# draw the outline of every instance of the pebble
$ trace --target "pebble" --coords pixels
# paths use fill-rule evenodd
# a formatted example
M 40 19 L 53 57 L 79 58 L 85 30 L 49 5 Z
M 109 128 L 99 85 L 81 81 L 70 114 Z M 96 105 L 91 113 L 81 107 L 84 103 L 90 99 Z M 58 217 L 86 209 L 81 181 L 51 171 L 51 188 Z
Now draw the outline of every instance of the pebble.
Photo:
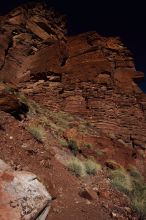
M 112 211 L 111 215 L 113 218 L 117 217 L 117 214 L 113 212 Z

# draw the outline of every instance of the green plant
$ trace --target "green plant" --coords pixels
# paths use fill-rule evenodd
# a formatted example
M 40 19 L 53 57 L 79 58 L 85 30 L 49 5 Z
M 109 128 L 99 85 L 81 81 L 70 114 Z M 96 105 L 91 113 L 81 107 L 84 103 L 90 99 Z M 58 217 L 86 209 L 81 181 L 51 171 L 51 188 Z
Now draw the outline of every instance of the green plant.
M 129 175 L 124 168 L 122 170 L 122 168 L 120 169 L 112 170 L 111 173 L 112 182 L 113 186 L 117 188 L 118 190 L 123 192 L 124 193 L 129 194 L 130 191 L 131 193 L 132 189 L 132 185 L 131 180 Z
M 106 163 L 105 163 L 108 168 L 112 170 L 124 170 L 123 166 L 119 164 L 119 163 L 113 160 L 106 160 Z
M 80 149 L 79 148 L 76 141 L 74 140 L 69 140 L 68 142 L 68 146 L 69 148 L 73 153 L 75 156 L 79 151 Z
M 74 158 L 68 162 L 67 165 L 68 169 L 76 175 L 76 176 L 81 177 L 86 175 L 86 171 L 85 168 L 84 163 L 79 160 L 80 159 Z
M 32 116 L 33 115 L 37 113 L 44 113 L 43 110 L 39 105 L 40 104 L 38 104 L 34 101 L 28 99 L 25 95 L 21 93 L 17 93 L 17 98 L 18 96 L 19 101 L 27 106 L 28 106 L 29 112 L 28 110 L 28 115 Z
M 44 143 L 44 142 L 46 138 L 45 129 L 44 131 L 43 127 L 39 126 L 38 127 L 34 126 L 29 126 L 28 129 L 27 129 L 30 134 L 32 134 L 32 135 L 38 142 L 43 143 Z
M 102 150 L 98 149 L 96 151 L 96 155 L 99 156 L 103 156 L 105 154 Z
M 126 194 L 129 198 L 131 202 L 131 207 L 138 213 L 139 217 L 141 220 L 146 218 L 146 184 L 144 181 L 144 179 L 138 170 L 134 167 L 130 167 L 127 172 L 124 168 L 122 169 L 118 169 L 111 172 L 111 177 L 113 186 L 114 186 L 120 191 Z
M 67 113 L 60 111 L 58 112 L 49 112 L 49 114 L 52 120 L 56 125 L 57 123 L 57 126 L 63 129 L 64 129 L 68 128 L 69 124 L 69 122 L 73 121 L 73 117 Z
M 134 195 L 132 198 L 132 200 L 131 204 L 133 209 L 138 213 L 141 220 L 145 219 L 146 215 L 146 190 L 144 190 L 141 195 Z
M 91 175 L 95 175 L 99 169 L 100 171 L 101 169 L 101 165 L 100 165 L 95 162 L 91 160 L 88 160 L 84 162 L 85 169 L 87 174 Z
M 68 144 L 66 140 L 64 139 L 60 139 L 59 142 L 63 147 L 68 147 Z
M 12 89 L 10 85 L 6 84 L 5 87 L 5 91 L 9 93 L 12 92 L 13 92 L 14 89 L 13 88 Z
M 129 173 L 131 177 L 132 185 L 133 183 L 133 189 L 130 195 L 131 203 L 132 207 L 136 210 L 140 217 L 140 219 L 145 219 L 146 217 L 146 184 L 143 177 L 140 173 L 135 167 L 131 166 L 129 169 Z
M 143 181 L 144 181 L 144 179 L 140 173 L 137 169 L 137 168 L 133 166 L 129 166 L 128 171 L 131 177 L 136 180 L 137 178 L 140 182 L 140 180 Z
M 84 144 L 84 147 L 88 149 L 91 149 L 92 148 L 92 144 L 88 143 Z
M 58 131 L 58 129 L 59 129 L 57 125 L 51 121 L 49 121 L 49 127 L 53 130 Z
M 88 134 L 87 135 L 91 133 L 91 125 L 89 125 L 89 123 L 83 120 L 80 120 L 80 122 L 78 126 L 78 131 L 84 134 Z

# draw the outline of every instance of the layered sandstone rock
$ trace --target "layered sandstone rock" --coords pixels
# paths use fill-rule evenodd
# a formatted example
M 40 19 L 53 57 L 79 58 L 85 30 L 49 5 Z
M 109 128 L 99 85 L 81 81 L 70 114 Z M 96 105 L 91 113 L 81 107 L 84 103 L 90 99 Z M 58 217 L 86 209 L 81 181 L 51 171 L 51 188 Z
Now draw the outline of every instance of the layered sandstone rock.
M 119 38 L 107 37 L 103 37 L 94 32 L 83 33 L 77 36 L 73 36 L 67 37 L 67 42 L 65 35 L 66 30 L 63 19 L 56 14 L 51 10 L 47 10 L 39 4 L 33 8 L 31 6 L 18 8 L 6 16 L 1 19 L 1 30 L 0 46 L 1 44 L 0 63 L 1 67 L 0 74 L 0 79 L 5 81 L 14 83 L 17 79 L 17 85 L 20 90 L 36 101 L 54 110 L 62 110 L 82 115 L 86 119 L 90 120 L 100 132 L 109 137 L 113 137 L 117 140 L 122 140 L 123 143 L 130 147 L 139 147 L 144 149 L 146 146 L 146 97 L 142 92 L 136 83 L 144 77 L 143 73 L 136 71 L 132 56 L 128 49 L 123 45 Z
M 23 75 L 27 74 L 27 68 L 29 60 L 31 60 L 31 56 L 35 54 L 41 48 L 48 44 L 52 44 L 55 41 L 59 40 L 62 42 L 66 41 L 65 33 L 66 33 L 65 25 L 65 21 L 64 17 L 57 14 L 52 9 L 48 10 L 45 5 L 39 4 L 35 4 L 31 3 L 23 7 L 19 7 L 11 12 L 6 16 L 2 17 L 0 24 L 0 65 L 1 73 L 0 79 L 5 80 L 11 82 L 17 80 L 17 74 L 20 74 L 20 68 Z

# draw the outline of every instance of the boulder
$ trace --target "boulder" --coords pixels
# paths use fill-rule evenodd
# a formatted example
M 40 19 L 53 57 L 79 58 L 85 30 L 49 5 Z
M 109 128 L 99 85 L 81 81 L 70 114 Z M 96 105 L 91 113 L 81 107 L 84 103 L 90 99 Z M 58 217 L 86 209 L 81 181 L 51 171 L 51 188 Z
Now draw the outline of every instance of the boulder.
M 80 191 L 80 196 L 88 200 L 97 200 L 97 193 L 93 190 L 91 188 L 88 188 L 84 189 L 81 193 Z
M 42 183 L 38 181 L 37 176 L 32 173 L 26 172 L 12 171 L 8 165 L 0 159 L 0 219 L 3 220 L 22 220 L 20 219 L 29 220 L 45 220 L 48 214 L 50 208 L 51 202 L 51 197 Z

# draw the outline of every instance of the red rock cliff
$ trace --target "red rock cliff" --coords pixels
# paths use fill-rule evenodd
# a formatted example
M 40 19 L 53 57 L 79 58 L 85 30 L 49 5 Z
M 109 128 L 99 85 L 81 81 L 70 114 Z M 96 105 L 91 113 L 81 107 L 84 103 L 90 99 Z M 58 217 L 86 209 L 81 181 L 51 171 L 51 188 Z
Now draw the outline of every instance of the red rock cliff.
M 71 112 L 82 114 L 91 120 L 99 130 L 109 135 L 115 135 L 117 139 L 122 139 L 127 145 L 146 147 L 145 122 L 145 112 L 146 100 L 145 96 L 137 85 L 137 81 L 143 79 L 143 73 L 136 71 L 132 56 L 128 49 L 122 43 L 119 38 L 103 37 L 94 32 L 85 33 L 77 36 L 65 37 L 66 29 L 64 19 L 52 10 L 48 10 L 39 4 L 34 7 L 19 7 L 6 16 L 2 17 L 1 21 L 0 50 L 0 79 L 9 82 L 17 83 L 22 90 L 37 101 L 41 102 L 43 95 L 43 100 L 46 106 Z

